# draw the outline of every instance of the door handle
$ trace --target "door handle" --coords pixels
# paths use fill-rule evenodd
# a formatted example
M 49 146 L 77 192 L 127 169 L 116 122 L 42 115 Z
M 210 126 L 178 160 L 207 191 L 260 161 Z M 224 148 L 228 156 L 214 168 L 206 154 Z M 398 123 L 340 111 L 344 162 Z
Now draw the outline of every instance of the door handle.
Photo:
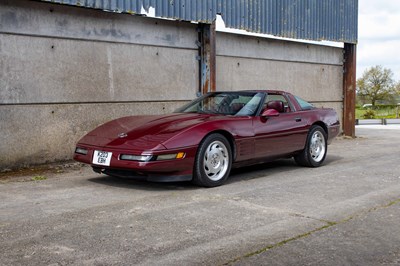
M 295 118 L 296 123 L 297 122 L 301 122 L 303 120 L 300 118 Z

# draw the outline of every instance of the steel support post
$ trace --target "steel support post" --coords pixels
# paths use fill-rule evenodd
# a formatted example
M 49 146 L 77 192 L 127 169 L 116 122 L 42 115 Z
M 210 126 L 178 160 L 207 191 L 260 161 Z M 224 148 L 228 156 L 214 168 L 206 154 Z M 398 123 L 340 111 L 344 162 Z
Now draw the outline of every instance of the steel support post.
M 215 40 L 216 36 L 215 25 L 215 21 L 211 24 L 199 24 L 199 38 L 200 70 L 200 92 L 203 94 L 215 91 L 216 89 L 216 44 Z
M 343 91 L 344 97 L 343 120 L 343 132 L 345 136 L 355 137 L 355 113 L 356 91 L 356 44 L 344 43 L 344 52 Z

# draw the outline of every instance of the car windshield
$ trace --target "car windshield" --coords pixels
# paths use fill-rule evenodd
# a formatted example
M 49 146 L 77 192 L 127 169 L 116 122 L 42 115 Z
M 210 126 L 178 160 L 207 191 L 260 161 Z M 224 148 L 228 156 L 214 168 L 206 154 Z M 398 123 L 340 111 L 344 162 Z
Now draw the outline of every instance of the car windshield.
M 174 112 L 187 113 L 203 113 L 224 115 L 247 116 L 251 116 L 255 114 L 265 93 L 255 92 L 217 92 L 205 95 L 178 109 Z

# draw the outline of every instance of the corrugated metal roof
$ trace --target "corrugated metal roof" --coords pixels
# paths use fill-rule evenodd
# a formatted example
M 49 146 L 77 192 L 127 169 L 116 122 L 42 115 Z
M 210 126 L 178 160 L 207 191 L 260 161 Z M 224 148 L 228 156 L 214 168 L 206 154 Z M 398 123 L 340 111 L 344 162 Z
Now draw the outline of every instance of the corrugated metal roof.
M 114 12 L 136 14 L 141 13 L 142 6 L 146 11 L 151 7 L 155 8 L 156 17 L 199 22 L 210 23 L 216 18 L 216 14 L 220 14 L 224 20 L 226 27 L 246 30 L 252 32 L 269 34 L 281 37 L 311 40 L 324 40 L 351 43 L 357 43 L 358 0 L 102 0 L 101 0 L 40 0 L 46 2 L 50 2 L 97 9 Z

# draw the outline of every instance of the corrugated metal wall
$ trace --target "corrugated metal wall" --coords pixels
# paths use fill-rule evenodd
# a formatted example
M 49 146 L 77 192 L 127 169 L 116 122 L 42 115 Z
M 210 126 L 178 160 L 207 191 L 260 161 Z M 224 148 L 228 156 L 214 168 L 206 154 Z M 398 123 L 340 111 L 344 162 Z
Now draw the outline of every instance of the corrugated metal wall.
M 246 30 L 253 32 L 261 33 L 290 38 L 312 40 L 324 40 L 351 43 L 357 43 L 358 0 L 224 0 L 126 0 L 41 0 L 43 1 L 98 9 L 115 12 L 137 14 L 141 12 L 142 7 L 147 11 L 150 6 L 154 8 L 157 17 L 188 21 L 211 23 L 215 18 L 219 13 L 223 18 L 227 27 Z

